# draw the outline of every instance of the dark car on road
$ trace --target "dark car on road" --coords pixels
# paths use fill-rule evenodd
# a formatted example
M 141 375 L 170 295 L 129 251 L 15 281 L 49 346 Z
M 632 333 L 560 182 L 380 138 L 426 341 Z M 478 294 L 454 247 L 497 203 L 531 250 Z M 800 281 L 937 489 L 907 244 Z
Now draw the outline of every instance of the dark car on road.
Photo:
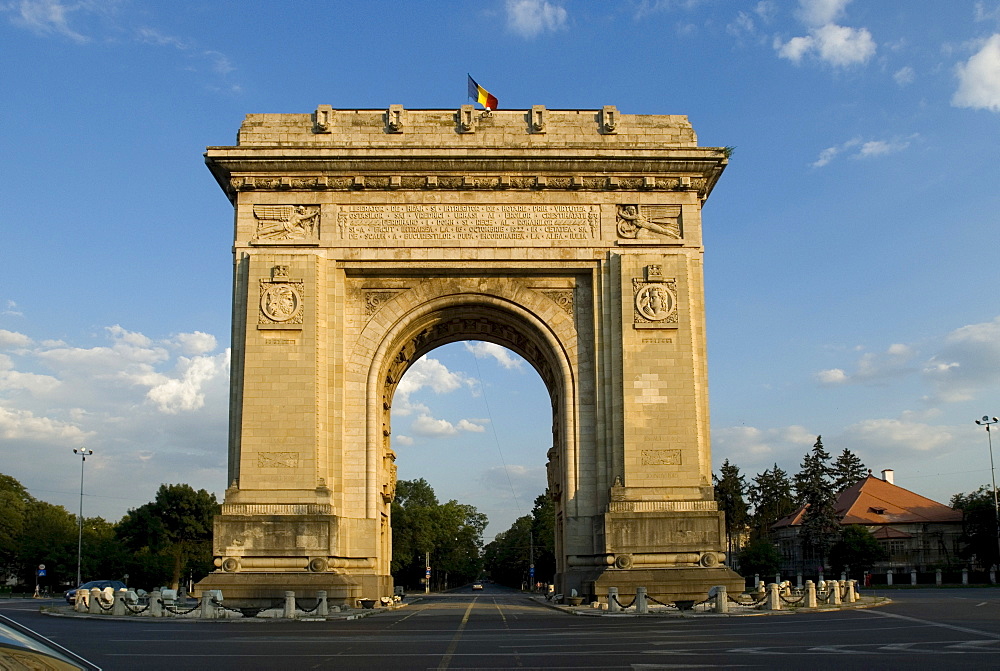
M 83 584 L 76 588 L 68 590 L 64 593 L 66 601 L 71 604 L 75 602 L 75 596 L 78 590 L 82 589 L 88 591 L 96 587 L 102 590 L 107 587 L 111 587 L 116 591 L 120 589 L 125 589 L 126 585 L 122 582 L 117 580 L 95 580 Z

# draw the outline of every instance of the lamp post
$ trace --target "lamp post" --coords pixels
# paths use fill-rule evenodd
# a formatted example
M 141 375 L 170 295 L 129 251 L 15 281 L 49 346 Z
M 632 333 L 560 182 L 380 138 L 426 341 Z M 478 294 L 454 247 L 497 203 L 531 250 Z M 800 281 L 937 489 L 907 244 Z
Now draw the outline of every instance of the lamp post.
M 78 540 L 77 586 L 82 585 L 81 577 L 82 555 L 82 539 L 83 517 L 84 472 L 84 466 L 87 456 L 93 454 L 93 450 L 85 448 L 74 448 L 73 453 L 81 455 L 81 474 L 80 497 L 79 527 Z
M 991 465 L 991 474 L 993 490 L 993 496 L 997 529 L 998 561 L 1000 563 L 1000 506 L 998 502 L 994 463 L 992 449 L 991 431 L 990 429 L 991 425 L 997 424 L 1000 420 L 996 417 L 983 416 L 981 420 L 976 420 L 977 425 L 985 426 L 987 432 Z

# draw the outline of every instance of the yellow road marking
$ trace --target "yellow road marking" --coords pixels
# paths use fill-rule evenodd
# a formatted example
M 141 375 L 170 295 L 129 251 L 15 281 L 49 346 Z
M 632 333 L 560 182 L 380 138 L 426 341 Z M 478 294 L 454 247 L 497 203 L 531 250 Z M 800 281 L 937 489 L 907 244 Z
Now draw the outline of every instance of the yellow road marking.
M 478 598 L 479 597 L 475 597 L 466 610 L 458 629 L 443 657 L 441 662 L 438 667 L 438 671 L 444 671 L 448 666 L 460 639 L 463 631 L 469 619 L 472 610 Z

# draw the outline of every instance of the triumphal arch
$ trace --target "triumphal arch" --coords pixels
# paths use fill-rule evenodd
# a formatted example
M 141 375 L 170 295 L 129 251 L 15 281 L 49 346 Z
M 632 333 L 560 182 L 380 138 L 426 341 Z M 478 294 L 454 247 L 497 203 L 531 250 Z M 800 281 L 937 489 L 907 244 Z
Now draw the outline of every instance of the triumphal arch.
M 335 601 L 392 594 L 390 507 L 397 477 L 389 418 L 396 386 L 411 363 L 441 344 L 476 339 L 505 346 L 530 361 L 548 389 L 552 410 L 552 443 L 539 447 L 539 461 L 547 459 L 549 493 L 556 502 L 557 590 L 602 596 L 614 585 L 625 595 L 642 585 L 659 599 L 701 598 L 713 584 L 742 588 L 742 580 L 723 565 L 723 519 L 713 499 L 709 437 L 701 209 L 728 161 L 725 148 L 700 147 L 686 116 L 621 114 L 613 105 L 597 110 L 480 111 L 466 105 L 457 110 L 335 109 L 323 104 L 310 114 L 248 114 L 234 146 L 209 147 L 205 161 L 235 208 L 235 259 L 229 486 L 214 532 L 215 570 L 199 586 L 222 589 L 227 599 L 270 599 L 292 589 L 304 595 L 324 588 Z

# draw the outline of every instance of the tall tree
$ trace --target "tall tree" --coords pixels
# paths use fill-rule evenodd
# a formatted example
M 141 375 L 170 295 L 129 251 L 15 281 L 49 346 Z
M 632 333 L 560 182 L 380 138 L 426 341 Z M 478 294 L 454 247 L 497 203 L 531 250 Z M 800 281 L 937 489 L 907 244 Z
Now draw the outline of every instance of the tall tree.
M 452 500 L 440 504 L 432 488 L 424 478 L 398 481 L 391 511 L 392 519 L 393 549 L 392 570 L 395 582 L 405 585 L 416 585 L 424 575 L 424 561 L 428 552 L 438 584 L 460 584 L 475 579 L 482 570 L 481 550 L 482 546 L 482 534 L 488 522 L 486 515 L 477 511 L 475 507 Z
M 734 557 L 734 540 L 744 533 L 749 519 L 749 507 L 745 499 L 748 486 L 744 477 L 740 472 L 739 467 L 731 463 L 726 459 L 722 465 L 718 477 L 713 473 L 714 487 L 714 495 L 719 507 L 725 514 L 725 528 L 727 544 L 727 553 L 729 557 Z
M 177 589 L 185 572 L 197 579 L 210 572 L 212 563 L 211 538 L 214 516 L 220 513 L 220 507 L 214 495 L 203 489 L 196 491 L 188 484 L 162 485 L 158 490 L 154 501 L 134 509 L 130 509 L 118 524 L 116 530 L 119 537 L 137 556 L 151 559 L 153 564 L 163 567 L 163 562 L 156 559 L 168 559 L 169 574 L 156 576 L 161 580 L 168 579 L 171 587 Z M 148 563 L 145 567 L 137 567 L 139 571 L 150 568 Z M 148 580 L 153 576 L 143 576 Z
M 795 509 L 795 502 L 792 492 L 792 484 L 787 473 L 775 463 L 773 468 L 756 475 L 748 490 L 748 498 L 754 510 L 751 520 L 752 525 L 751 534 L 753 539 L 762 538 L 769 538 L 771 526 L 780 519 L 792 513 Z
M 18 573 L 17 561 L 19 544 L 24 528 L 28 507 L 34 500 L 17 479 L 4 474 L 0 474 L 0 540 L 0 578 L 12 577 Z
M 825 451 L 820 435 L 817 439 L 811 451 L 804 456 L 800 471 L 795 475 L 795 489 L 799 505 L 807 505 L 799 535 L 803 550 L 803 558 L 812 559 L 824 564 L 829 547 L 839 532 L 839 522 L 835 509 L 836 493 L 833 489 L 833 471 L 829 464 L 830 455 Z
M 983 569 L 998 564 L 998 530 L 996 512 L 994 504 L 992 487 L 985 485 L 975 491 L 967 494 L 962 493 L 954 495 L 950 501 L 950 507 L 963 511 L 963 533 L 961 539 L 964 545 L 961 555 L 967 559 L 974 559 Z
M 859 457 L 846 447 L 833 464 L 832 471 L 833 483 L 834 491 L 838 493 L 842 492 L 857 483 L 863 480 L 867 477 L 868 471 L 866 467 Z
M 850 569 L 851 574 L 860 579 L 876 563 L 888 559 L 888 552 L 882 547 L 869 529 L 862 525 L 849 525 L 843 528 L 838 539 L 830 549 L 830 555 L 831 567 L 836 574 Z

